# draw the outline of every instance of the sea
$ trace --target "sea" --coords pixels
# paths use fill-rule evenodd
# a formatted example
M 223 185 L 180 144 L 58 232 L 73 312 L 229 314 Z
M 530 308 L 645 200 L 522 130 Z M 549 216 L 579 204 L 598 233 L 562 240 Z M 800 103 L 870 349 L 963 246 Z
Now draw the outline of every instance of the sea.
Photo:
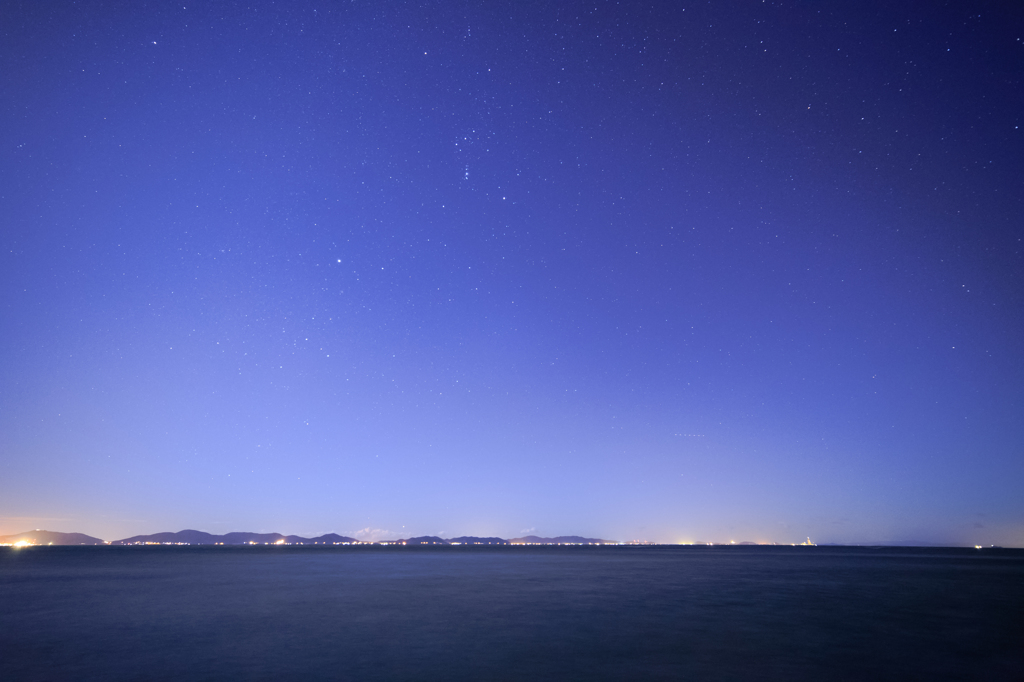
M 539 680 L 873 680 L 1024 680 L 1024 550 L 865 547 L 685 546 L 202 546 L 56 547 L 0 548 L 0 681 L 379 680 L 498 681 Z

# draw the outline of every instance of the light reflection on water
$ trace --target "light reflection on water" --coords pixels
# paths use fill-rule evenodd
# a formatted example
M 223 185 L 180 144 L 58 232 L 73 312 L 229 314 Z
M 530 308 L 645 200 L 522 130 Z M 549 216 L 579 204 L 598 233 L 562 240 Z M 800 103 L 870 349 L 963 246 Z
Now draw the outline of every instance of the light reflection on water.
M 42 547 L 0 551 L 0 680 L 621 680 L 625 679 L 764 680 L 1016 680 L 1024 667 L 1024 551 L 758 547 Z

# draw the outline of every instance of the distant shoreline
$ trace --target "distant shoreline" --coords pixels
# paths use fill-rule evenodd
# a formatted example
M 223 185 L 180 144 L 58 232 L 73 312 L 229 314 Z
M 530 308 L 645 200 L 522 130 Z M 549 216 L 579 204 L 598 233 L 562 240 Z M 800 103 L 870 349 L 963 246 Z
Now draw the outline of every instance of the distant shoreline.
M 534 546 L 568 546 L 733 547 L 754 547 L 819 546 L 808 538 L 800 543 L 710 542 L 663 543 L 643 540 L 617 541 L 579 536 L 559 536 L 551 537 L 529 536 L 507 539 L 496 537 L 462 536 L 447 539 L 436 536 L 419 536 L 401 539 L 369 541 L 331 533 L 310 538 L 272 533 L 235 532 L 219 535 L 193 530 L 187 530 L 134 536 L 120 540 L 109 541 L 79 533 L 65 533 L 42 530 L 35 530 L 13 535 L 0 536 L 0 546 L 16 547 L 45 546 L 293 546 L 319 547 L 356 546 L 457 547 Z M 903 542 L 851 544 L 825 543 L 821 547 L 908 548 L 947 548 L 1004 549 L 997 545 L 937 545 L 918 542 Z

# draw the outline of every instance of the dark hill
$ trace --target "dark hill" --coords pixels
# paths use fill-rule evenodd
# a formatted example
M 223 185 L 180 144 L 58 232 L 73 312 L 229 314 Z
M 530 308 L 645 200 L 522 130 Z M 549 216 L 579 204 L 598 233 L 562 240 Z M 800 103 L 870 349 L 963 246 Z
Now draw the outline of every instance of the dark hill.
M 304 544 L 308 544 L 312 542 L 314 544 L 333 544 L 358 543 L 359 541 L 353 538 L 339 535 L 335 533 L 329 533 L 306 540 Z
M 163 544 L 167 543 L 174 544 L 214 544 L 219 541 L 217 536 L 201 531 L 193 530 L 184 530 L 177 532 L 164 532 L 147 535 L 140 535 L 112 542 L 113 545 L 124 545 L 154 543 Z
M 279 541 L 289 542 L 285 536 L 278 533 L 231 532 L 218 537 L 217 541 L 232 545 L 256 543 L 254 544 L 273 544 Z
M 405 545 L 446 545 L 450 543 L 448 541 L 436 536 L 421 536 L 417 537 L 411 538 L 404 540 Z
M 615 542 L 601 539 L 591 538 L 587 538 L 579 536 L 561 536 L 550 538 L 539 537 L 531 535 L 519 538 L 511 539 L 509 542 L 513 544 L 617 544 Z
M 496 537 L 459 536 L 461 537 L 452 538 L 448 541 L 449 543 L 472 544 L 477 545 L 481 544 L 488 545 L 505 545 L 510 544 L 508 540 Z
M 157 543 L 208 545 L 218 544 L 231 545 L 256 544 L 274 544 L 280 542 L 287 544 L 329 544 L 358 542 L 354 539 L 332 533 L 312 538 L 306 538 L 294 535 L 287 536 L 277 533 L 232 532 L 222 535 L 217 535 L 195 530 L 185 530 L 177 532 L 167 532 L 135 536 L 110 543 L 118 545 Z
M 13 544 L 20 541 L 27 541 L 37 545 L 98 545 L 107 544 L 103 540 L 80 533 L 66 533 L 41 530 L 34 530 L 14 535 L 0 536 L 0 544 Z

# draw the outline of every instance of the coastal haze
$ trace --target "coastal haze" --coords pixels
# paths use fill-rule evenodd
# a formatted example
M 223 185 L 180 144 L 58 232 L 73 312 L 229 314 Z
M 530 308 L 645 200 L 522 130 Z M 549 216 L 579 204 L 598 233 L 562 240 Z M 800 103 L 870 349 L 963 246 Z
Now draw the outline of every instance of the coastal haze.
M 35 527 L 110 541 L 187 528 L 218 537 L 246 528 L 262 537 L 379 542 L 418 538 L 607 538 L 619 541 L 983 545 L 1024 546 L 1024 245 L 1024 4 L 888 3 L 335 2 L 304 0 L 286 3 L 2 3 L 0 19 L 0 536 L 18 536 Z

